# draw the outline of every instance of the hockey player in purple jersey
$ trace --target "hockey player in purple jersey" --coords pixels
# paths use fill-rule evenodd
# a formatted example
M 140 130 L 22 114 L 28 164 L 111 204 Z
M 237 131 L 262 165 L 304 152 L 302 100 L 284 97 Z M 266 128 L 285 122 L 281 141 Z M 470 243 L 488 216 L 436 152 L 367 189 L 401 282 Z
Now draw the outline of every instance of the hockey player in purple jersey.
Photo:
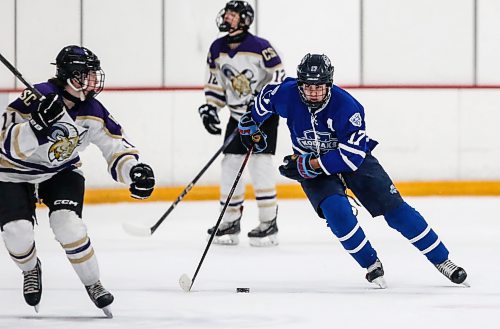
M 228 33 L 211 44 L 207 59 L 207 76 L 204 90 L 206 103 L 199 107 L 199 113 L 207 132 L 216 135 L 221 134 L 220 123 L 218 115 L 219 110 L 226 106 L 230 111 L 230 118 L 227 124 L 225 134 L 226 139 L 236 129 L 239 118 L 247 111 L 255 95 L 269 82 L 281 82 L 285 75 L 280 57 L 268 41 L 252 34 L 248 30 L 253 21 L 254 11 L 246 1 L 229 1 L 216 18 L 219 31 Z M 251 246 L 273 246 L 278 244 L 277 207 L 275 179 L 272 158 L 275 152 L 279 117 L 275 115 L 270 117 L 261 128 L 268 135 L 268 146 L 259 154 L 251 156 L 249 163 L 249 171 L 257 202 L 260 224 L 248 233 Z M 243 182 L 239 182 L 214 239 L 215 244 L 235 245 L 239 243 L 240 223 L 242 215 L 245 190 Z M 220 202 L 223 207 L 246 151 L 239 138 L 235 138 L 225 150 L 222 162 L 220 189 Z M 213 233 L 213 228 L 209 228 L 208 234 Z
M 84 193 L 84 175 L 78 168 L 82 165 L 78 153 L 92 143 L 98 147 L 107 161 L 109 171 L 114 180 L 129 185 L 132 198 L 147 199 L 152 193 L 155 182 L 151 167 L 139 162 L 138 150 L 126 140 L 122 128 L 99 101 L 95 97 L 104 87 L 104 74 L 97 56 L 84 47 L 67 46 L 60 51 L 56 59 L 56 76 L 34 87 L 46 97 L 40 101 L 29 89 L 24 90 L 19 98 L 12 102 L 4 112 L 0 140 L 0 226 L 5 245 L 12 259 L 23 272 L 24 278 L 23 292 L 26 302 L 38 311 L 42 293 L 42 271 L 34 240 L 35 202 L 43 202 L 49 209 L 49 222 L 56 239 L 60 243 L 93 303 L 104 311 L 107 316 L 112 316 L 110 306 L 114 298 L 101 284 L 98 263 L 82 217 Z
M 372 155 L 372 151 L 378 143 L 367 136 L 364 118 L 364 108 L 357 100 L 344 90 L 333 84 L 333 67 L 326 55 L 307 54 L 302 60 L 297 69 L 297 78 L 288 78 L 281 84 L 270 84 L 259 93 L 251 112 L 243 115 L 239 123 L 241 139 L 247 147 L 253 144 L 257 152 L 265 147 L 266 135 L 258 128 L 271 114 L 277 114 L 286 119 L 291 136 L 294 154 L 284 157 L 284 164 L 279 167 L 280 174 L 299 182 L 318 215 L 325 219 L 332 232 L 360 266 L 367 269 L 366 279 L 382 288 L 386 287 L 382 264 L 376 252 L 365 235 L 354 214 L 346 196 L 346 188 L 350 189 L 373 217 L 382 215 L 390 227 L 398 231 L 426 256 L 429 261 L 443 274 L 454 283 L 463 284 L 467 276 L 466 271 L 448 259 L 448 250 L 435 232 L 421 215 L 404 201 L 389 177 L 376 158 Z

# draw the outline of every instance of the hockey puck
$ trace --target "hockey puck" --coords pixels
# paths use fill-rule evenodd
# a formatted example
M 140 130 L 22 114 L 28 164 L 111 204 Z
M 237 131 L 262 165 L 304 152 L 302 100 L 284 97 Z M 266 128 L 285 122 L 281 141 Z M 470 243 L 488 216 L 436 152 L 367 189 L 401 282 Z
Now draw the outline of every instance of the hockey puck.
M 248 288 L 236 288 L 236 292 L 239 293 L 249 293 L 250 291 L 250 289 Z

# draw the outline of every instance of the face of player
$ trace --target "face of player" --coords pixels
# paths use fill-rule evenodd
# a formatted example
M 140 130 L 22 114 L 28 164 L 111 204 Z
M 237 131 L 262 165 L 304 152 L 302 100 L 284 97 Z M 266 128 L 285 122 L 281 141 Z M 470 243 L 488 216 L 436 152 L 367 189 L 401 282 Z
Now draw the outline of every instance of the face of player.
M 326 84 L 318 85 L 311 85 L 305 84 L 302 86 L 304 95 L 307 100 L 314 103 L 323 101 L 326 97 L 327 96 L 328 88 Z
M 240 21 L 240 17 L 239 13 L 236 12 L 231 10 L 227 10 L 224 16 L 224 22 L 226 22 L 230 24 L 230 33 L 236 32 L 238 30 L 238 26 Z
M 81 75 L 70 80 L 66 88 L 67 91 L 72 95 L 79 98 L 83 101 L 88 98 L 96 96 L 103 88 L 104 84 L 104 74 L 102 70 L 98 71 L 90 71 Z

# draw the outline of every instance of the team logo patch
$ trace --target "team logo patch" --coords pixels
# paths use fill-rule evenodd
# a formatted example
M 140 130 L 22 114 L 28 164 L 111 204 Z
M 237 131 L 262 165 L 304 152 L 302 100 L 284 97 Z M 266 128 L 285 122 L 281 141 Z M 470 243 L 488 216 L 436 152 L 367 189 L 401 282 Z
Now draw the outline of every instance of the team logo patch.
M 390 193 L 393 194 L 397 194 L 398 192 L 398 191 L 394 184 L 393 183 L 390 187 Z
M 315 139 L 314 130 L 305 130 L 304 133 L 304 137 L 296 138 L 300 146 L 305 149 L 308 149 L 314 152 L 317 152 L 317 145 L 322 153 L 332 150 L 337 148 L 338 143 L 338 139 L 331 134 L 333 133 L 327 132 L 316 132 L 317 137 Z
M 50 147 L 48 151 L 48 157 L 51 162 L 56 161 L 61 162 L 70 158 L 77 146 L 79 146 L 87 132 L 85 131 L 79 134 L 77 129 L 72 125 L 68 123 L 64 122 L 57 122 L 52 126 L 52 130 L 50 136 L 48 136 L 49 141 L 53 143 Z
M 254 78 L 254 74 L 250 69 L 245 69 L 241 72 L 229 64 L 225 64 L 221 66 L 221 71 L 226 78 L 231 82 L 232 89 L 237 93 L 239 97 L 248 95 L 252 94 L 252 85 L 257 81 L 252 79 Z
M 362 119 L 360 113 L 358 112 L 356 113 L 350 117 L 349 121 L 355 126 L 357 127 L 361 127 L 362 123 Z

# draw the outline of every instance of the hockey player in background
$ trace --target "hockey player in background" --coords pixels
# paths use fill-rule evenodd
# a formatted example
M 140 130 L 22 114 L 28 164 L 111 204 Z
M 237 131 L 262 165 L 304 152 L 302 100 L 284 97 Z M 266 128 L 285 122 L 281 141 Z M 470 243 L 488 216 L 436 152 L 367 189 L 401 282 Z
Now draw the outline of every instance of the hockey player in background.
M 246 1 L 229 1 L 219 13 L 217 19 L 217 25 L 220 31 L 228 33 L 211 44 L 207 59 L 207 75 L 204 91 L 207 103 L 199 107 L 199 113 L 206 129 L 211 134 L 218 135 L 222 132 L 218 126 L 219 122 L 218 111 L 225 106 L 230 110 L 230 118 L 227 124 L 225 134 L 226 139 L 236 129 L 239 118 L 249 109 L 255 95 L 269 82 L 277 83 L 283 81 L 285 74 L 280 57 L 268 41 L 251 34 L 248 30 L 254 19 L 254 11 Z M 268 145 L 260 154 L 251 156 L 249 163 L 250 175 L 256 197 L 260 224 L 248 233 L 251 246 L 272 246 L 278 244 L 277 205 L 274 168 L 272 157 L 275 153 L 279 116 L 273 114 L 261 128 L 268 138 Z M 215 244 L 235 245 L 239 243 L 240 223 L 242 215 L 245 190 L 244 185 L 240 180 L 214 239 Z M 225 150 L 222 162 L 220 189 L 220 203 L 223 207 L 244 157 L 246 150 L 239 138 L 235 138 Z M 208 234 L 212 233 L 214 228 L 209 228 Z
M 333 84 L 333 67 L 326 55 L 307 54 L 302 60 L 297 69 L 297 78 L 287 78 L 284 83 L 266 86 L 258 95 L 252 111 L 242 116 L 239 125 L 242 140 L 248 147 L 256 141 L 254 147 L 257 152 L 266 146 L 265 136 L 257 126 L 275 113 L 286 119 L 291 136 L 294 154 L 284 157 L 284 164 L 279 167 L 280 174 L 299 182 L 312 205 L 320 217 L 325 218 L 330 229 L 360 266 L 367 269 L 366 279 L 382 288 L 386 287 L 382 264 L 359 224 L 345 193 L 346 187 L 350 189 L 373 217 L 383 215 L 389 226 L 398 231 L 426 256 L 429 261 L 443 274 L 454 283 L 459 284 L 464 283 L 467 275 L 464 269 L 456 265 L 448 259 L 449 252 L 439 237 L 419 213 L 405 202 L 385 171 L 371 152 L 378 143 L 366 135 L 363 106 L 347 92 Z
M 61 245 L 94 304 L 108 315 L 112 316 L 109 306 L 114 298 L 101 284 L 98 263 L 82 217 L 84 193 L 84 175 L 78 168 L 82 165 L 78 153 L 92 143 L 100 149 L 108 164 L 108 169 L 114 180 L 129 185 L 132 198 L 147 199 L 152 193 L 155 182 L 151 167 L 139 162 L 138 150 L 126 140 L 122 128 L 99 101 L 95 98 L 104 87 L 104 75 L 98 57 L 85 47 L 67 46 L 60 51 L 56 59 L 56 76 L 34 87 L 46 97 L 41 101 L 28 89 L 24 90 L 18 99 L 12 102 L 4 112 L 0 140 L 0 225 L 5 245 L 12 259 L 23 272 L 24 278 L 23 292 L 26 302 L 38 311 L 42 293 L 42 270 L 34 239 L 35 202 L 43 202 L 49 209 L 49 222 L 56 239 Z

